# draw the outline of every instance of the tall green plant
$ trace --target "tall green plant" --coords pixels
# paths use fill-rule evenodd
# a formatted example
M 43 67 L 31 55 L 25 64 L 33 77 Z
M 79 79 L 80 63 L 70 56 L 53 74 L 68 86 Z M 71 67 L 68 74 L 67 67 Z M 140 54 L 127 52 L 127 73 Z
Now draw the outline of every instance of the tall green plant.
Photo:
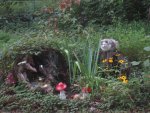
M 76 79 L 74 78 L 78 79 L 81 84 L 83 83 L 83 85 L 90 85 L 91 87 L 95 87 L 95 78 L 98 73 L 98 65 L 99 49 L 99 43 L 97 47 L 97 48 L 92 47 L 91 42 L 87 42 L 85 45 L 85 46 L 82 51 L 82 56 L 80 58 L 74 53 L 76 60 L 72 68 L 73 69 L 74 79 Z

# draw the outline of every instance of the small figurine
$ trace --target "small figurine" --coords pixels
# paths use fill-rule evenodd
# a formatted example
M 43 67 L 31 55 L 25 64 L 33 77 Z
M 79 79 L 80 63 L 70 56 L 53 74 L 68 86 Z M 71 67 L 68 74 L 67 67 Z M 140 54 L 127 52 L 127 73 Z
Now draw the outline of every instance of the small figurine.
M 117 41 L 113 39 L 104 39 L 100 41 L 100 48 L 101 50 L 99 56 L 99 64 L 103 64 L 100 66 L 102 66 L 105 72 L 107 72 L 107 75 L 111 75 L 118 76 L 125 75 L 128 79 L 128 77 L 130 73 L 130 69 L 131 65 L 125 56 L 119 51 L 118 52 L 119 45 L 118 41 Z

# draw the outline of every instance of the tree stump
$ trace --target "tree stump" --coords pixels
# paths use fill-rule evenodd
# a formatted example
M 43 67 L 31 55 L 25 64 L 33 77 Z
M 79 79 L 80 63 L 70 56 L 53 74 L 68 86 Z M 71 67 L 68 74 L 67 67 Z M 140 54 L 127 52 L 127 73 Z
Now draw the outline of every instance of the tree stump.
M 42 90 L 43 88 L 45 92 L 50 92 L 53 87 L 55 87 L 59 82 L 63 82 L 67 84 L 69 87 L 69 83 L 68 66 L 64 56 L 63 55 L 60 51 L 50 48 L 51 49 L 46 49 L 42 51 L 37 55 L 28 55 L 30 54 L 24 55 L 20 55 L 17 57 L 13 67 L 14 73 L 15 74 L 19 82 L 24 83 L 31 89 L 39 89 L 39 86 Z

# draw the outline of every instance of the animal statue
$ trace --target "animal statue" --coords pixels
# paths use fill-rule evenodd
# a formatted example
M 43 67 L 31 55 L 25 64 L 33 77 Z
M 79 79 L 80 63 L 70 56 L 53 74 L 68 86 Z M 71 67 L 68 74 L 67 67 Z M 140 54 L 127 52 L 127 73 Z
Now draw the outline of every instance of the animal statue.
M 117 41 L 113 39 L 102 39 L 100 42 L 100 49 L 99 58 L 99 62 L 103 68 L 101 69 L 103 69 L 105 74 L 108 75 L 112 75 L 118 77 L 120 80 L 120 76 L 125 76 L 126 80 L 128 79 L 130 73 L 130 69 L 131 65 L 126 57 L 118 50 L 119 46 L 119 45 L 118 41 Z

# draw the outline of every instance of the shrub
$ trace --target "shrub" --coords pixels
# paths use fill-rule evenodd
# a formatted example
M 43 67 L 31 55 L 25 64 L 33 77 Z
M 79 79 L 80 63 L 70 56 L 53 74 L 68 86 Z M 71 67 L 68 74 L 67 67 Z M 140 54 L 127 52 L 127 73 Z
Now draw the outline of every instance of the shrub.
M 131 0 L 125 0 L 127 1 L 119 0 L 86 0 L 82 0 L 80 6 L 73 9 L 75 9 L 74 12 L 72 13 L 74 17 L 82 19 L 87 18 L 88 21 L 92 23 L 97 23 L 101 25 L 102 24 L 107 24 L 107 25 L 117 21 L 118 20 L 125 20 L 129 21 L 145 19 L 147 18 L 147 11 L 149 7 L 149 1 Z M 87 22 L 86 20 L 85 22 Z M 77 8 L 77 11 L 76 9 Z

